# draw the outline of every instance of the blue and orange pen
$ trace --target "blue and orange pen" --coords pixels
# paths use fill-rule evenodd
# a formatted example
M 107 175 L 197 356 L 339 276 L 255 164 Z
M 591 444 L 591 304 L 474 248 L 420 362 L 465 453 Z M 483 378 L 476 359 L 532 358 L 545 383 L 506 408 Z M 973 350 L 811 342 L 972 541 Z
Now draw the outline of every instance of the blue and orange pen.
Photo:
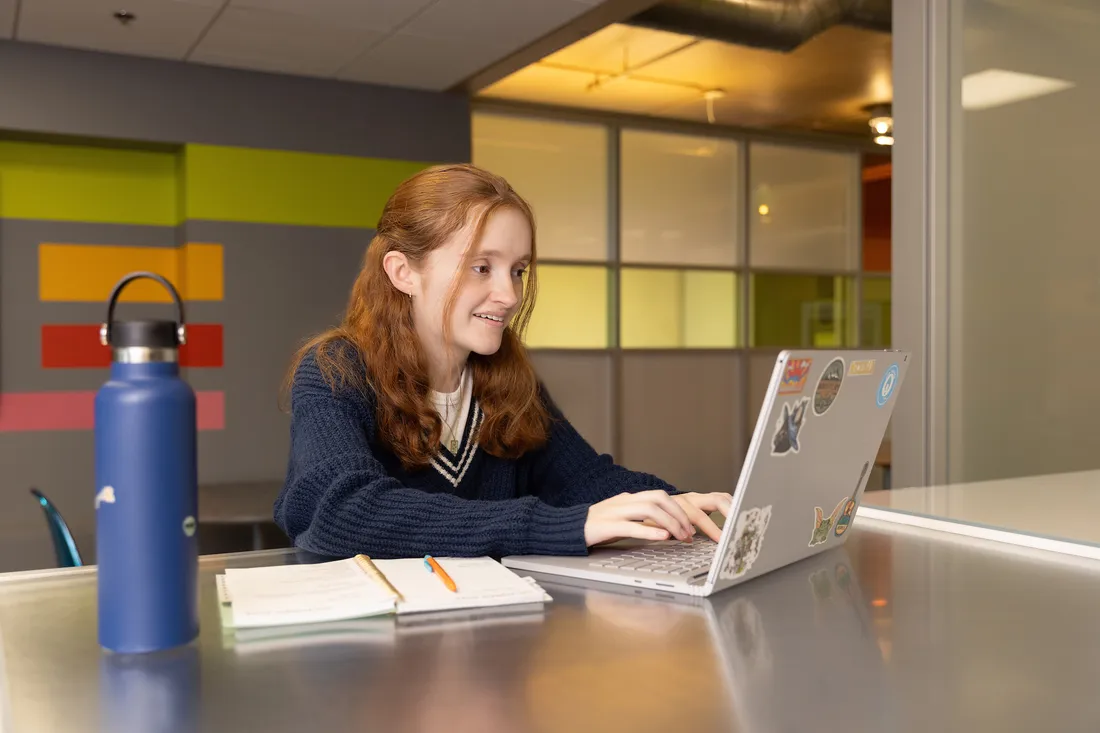
M 431 572 L 437 575 L 448 589 L 453 592 L 457 592 L 457 588 L 453 580 L 432 556 L 425 554 L 424 561 L 425 567 Z

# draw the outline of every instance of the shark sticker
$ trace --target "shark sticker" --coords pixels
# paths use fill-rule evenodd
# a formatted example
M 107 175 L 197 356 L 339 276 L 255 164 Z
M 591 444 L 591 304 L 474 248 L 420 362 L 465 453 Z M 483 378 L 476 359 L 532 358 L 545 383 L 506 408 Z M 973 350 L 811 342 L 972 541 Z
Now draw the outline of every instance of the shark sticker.
M 772 438 L 771 456 L 781 456 L 800 451 L 800 439 L 801 431 L 805 423 L 806 414 L 810 401 L 810 397 L 803 397 L 792 402 L 784 403 L 782 411 L 776 422 L 775 431 Z
M 818 416 L 824 416 L 835 401 L 840 391 L 845 373 L 845 363 L 843 358 L 838 357 L 827 365 L 818 380 L 814 394 L 814 414 Z
M 762 508 L 752 508 L 740 513 L 737 522 L 731 551 L 727 556 L 725 565 L 720 573 L 720 577 L 724 579 L 738 578 L 748 572 L 759 555 L 770 520 L 773 506 L 769 505 Z
M 840 501 L 828 517 L 823 515 L 823 509 L 820 507 L 815 507 L 815 525 L 808 546 L 812 547 L 816 545 L 824 544 L 828 539 L 830 531 L 840 515 L 846 499 Z

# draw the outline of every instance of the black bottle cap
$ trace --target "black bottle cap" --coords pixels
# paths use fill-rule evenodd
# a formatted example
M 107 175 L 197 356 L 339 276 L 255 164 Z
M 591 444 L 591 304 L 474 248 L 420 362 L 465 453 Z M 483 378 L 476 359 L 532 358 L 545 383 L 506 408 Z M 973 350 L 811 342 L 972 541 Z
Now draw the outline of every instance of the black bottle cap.
M 178 348 L 177 335 L 177 325 L 174 321 L 152 320 L 137 320 L 133 321 L 115 321 L 111 323 L 109 340 L 112 348 L 142 347 L 155 348 Z

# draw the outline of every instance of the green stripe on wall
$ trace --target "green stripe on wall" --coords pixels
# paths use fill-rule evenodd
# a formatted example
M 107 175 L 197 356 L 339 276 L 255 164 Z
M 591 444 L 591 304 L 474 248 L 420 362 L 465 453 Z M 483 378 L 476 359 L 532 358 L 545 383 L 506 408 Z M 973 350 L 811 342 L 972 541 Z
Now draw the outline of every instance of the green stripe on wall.
M 177 191 L 177 161 L 174 153 L 20 141 L 0 141 L 0 217 L 31 219 L 174 226 L 179 223 Z
M 185 218 L 277 224 L 371 228 L 376 226 L 385 202 L 399 183 L 430 163 L 307 153 L 190 144 L 185 146 Z

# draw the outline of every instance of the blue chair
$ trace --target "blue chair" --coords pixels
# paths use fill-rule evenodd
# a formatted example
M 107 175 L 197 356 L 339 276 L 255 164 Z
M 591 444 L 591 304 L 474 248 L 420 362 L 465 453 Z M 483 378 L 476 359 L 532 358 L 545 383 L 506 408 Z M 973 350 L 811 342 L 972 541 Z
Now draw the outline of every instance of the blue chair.
M 52 502 L 41 492 L 35 488 L 31 488 L 30 492 L 36 497 L 44 512 L 50 531 L 57 559 L 58 567 L 79 567 L 83 565 L 79 551 L 67 524 Z

